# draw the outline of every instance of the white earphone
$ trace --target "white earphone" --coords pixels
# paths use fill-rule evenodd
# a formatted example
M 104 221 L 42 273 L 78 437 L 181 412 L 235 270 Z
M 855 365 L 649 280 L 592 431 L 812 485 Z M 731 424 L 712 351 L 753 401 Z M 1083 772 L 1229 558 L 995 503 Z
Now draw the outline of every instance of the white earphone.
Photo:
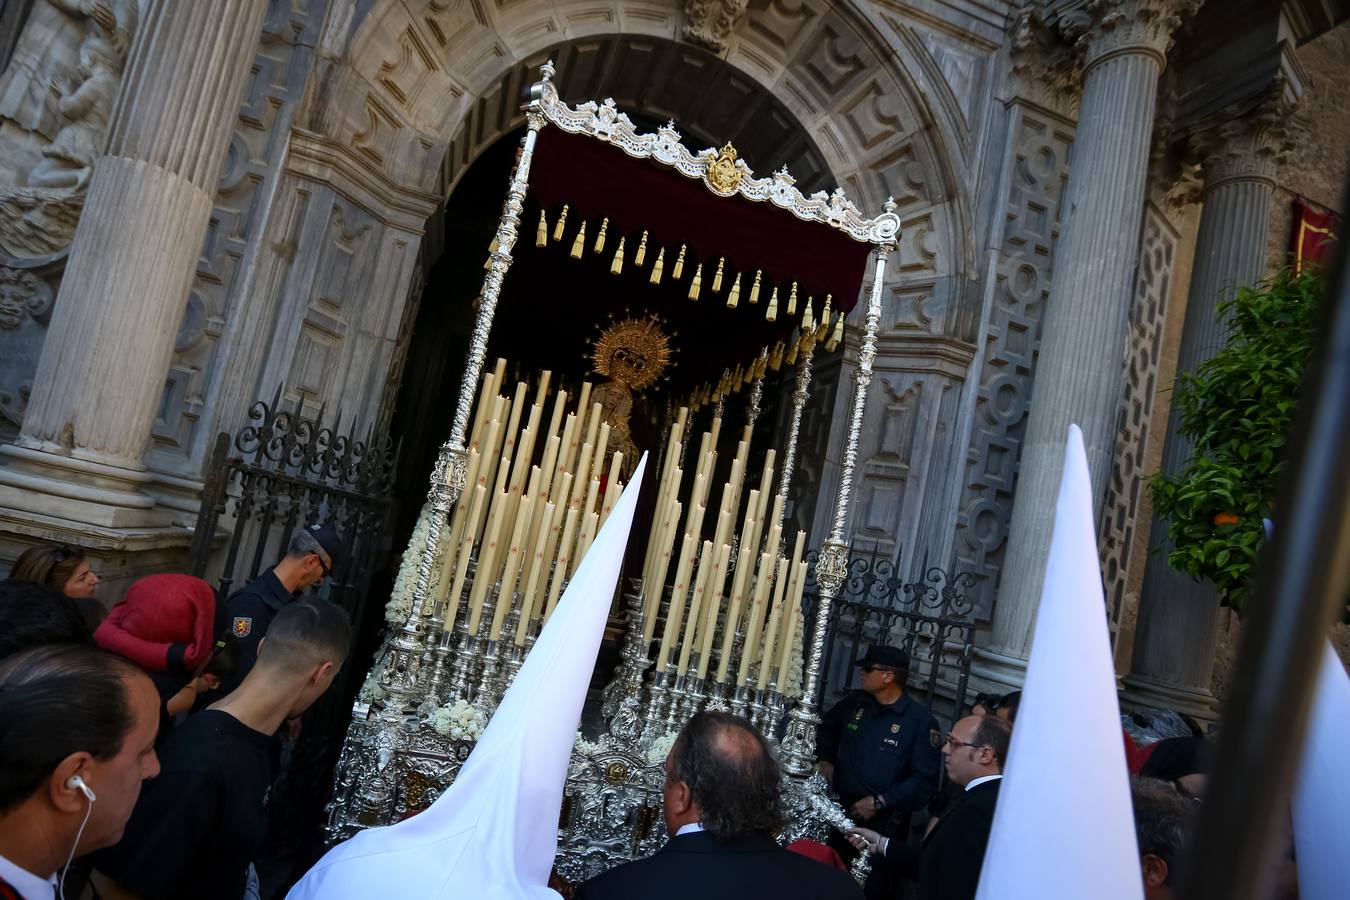
M 73 775 L 66 781 L 65 786 L 69 789 L 80 791 L 88 801 L 83 819 L 72 844 L 71 850 L 65 865 L 61 869 L 58 883 L 57 896 L 60 900 L 64 900 L 64 878 L 69 866 L 73 859 L 84 830 L 89 821 L 96 795 L 80 775 Z
M 91 803 L 96 801 L 96 796 L 92 790 L 79 775 L 73 775 L 66 783 L 66 788 L 79 790 Z

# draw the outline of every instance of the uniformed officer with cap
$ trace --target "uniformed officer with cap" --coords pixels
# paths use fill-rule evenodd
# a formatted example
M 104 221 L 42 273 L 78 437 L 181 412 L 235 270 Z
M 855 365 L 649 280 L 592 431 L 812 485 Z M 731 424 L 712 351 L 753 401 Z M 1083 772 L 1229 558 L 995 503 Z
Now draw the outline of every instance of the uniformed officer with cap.
M 818 767 L 835 788 L 850 816 L 886 833 L 911 813 L 924 807 L 939 787 L 942 737 L 935 717 L 905 694 L 904 686 L 909 670 L 909 656 L 900 648 L 875 644 L 854 664 L 861 669 L 862 688 L 849 694 L 826 713 L 818 730 Z
M 285 556 L 273 567 L 248 583 L 227 599 L 225 626 L 240 646 L 239 664 L 236 671 L 213 695 L 218 697 L 228 693 L 240 684 L 256 662 L 258 647 L 276 613 L 306 590 L 330 576 L 341 560 L 341 542 L 337 531 L 330 525 L 317 523 L 298 528 L 293 535 Z

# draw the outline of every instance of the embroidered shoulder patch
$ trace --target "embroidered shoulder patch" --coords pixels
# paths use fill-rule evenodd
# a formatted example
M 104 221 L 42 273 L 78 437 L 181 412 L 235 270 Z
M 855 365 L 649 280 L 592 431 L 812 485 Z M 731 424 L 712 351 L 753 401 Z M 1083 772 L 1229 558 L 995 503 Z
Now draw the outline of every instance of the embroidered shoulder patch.
M 930 743 L 935 748 L 940 748 L 943 742 L 941 734 L 938 729 L 930 729 Z
M 248 637 L 251 633 L 253 620 L 252 617 L 236 617 L 233 619 L 232 630 L 234 635 L 238 638 L 243 638 Z

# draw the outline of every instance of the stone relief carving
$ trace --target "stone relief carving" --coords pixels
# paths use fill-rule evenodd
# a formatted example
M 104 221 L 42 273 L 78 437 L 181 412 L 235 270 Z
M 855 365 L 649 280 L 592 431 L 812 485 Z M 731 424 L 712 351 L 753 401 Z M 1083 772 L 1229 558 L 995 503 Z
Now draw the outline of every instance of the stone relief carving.
M 25 269 L 0 266 L 0 383 L 0 435 L 9 436 L 17 433 L 26 407 L 41 344 L 53 305 L 55 289 L 40 273 Z
M 750 0 L 687 0 L 686 11 L 688 21 L 682 32 L 687 40 L 717 52 L 725 50 L 727 39 L 745 15 Z
M 1160 209 L 1149 203 L 1145 211 L 1125 359 L 1126 382 L 1118 417 L 1117 440 L 1100 522 L 1099 542 L 1108 611 L 1113 628 L 1118 623 L 1127 601 L 1127 585 L 1135 534 L 1145 497 L 1146 463 L 1165 321 L 1179 236 Z M 1166 419 L 1159 419 L 1159 427 L 1166 428 Z
M 0 247 L 17 257 L 41 257 L 62 251 L 72 239 L 94 162 L 100 154 L 139 16 L 138 0 L 42 0 L 35 6 L 0 85 L 0 173 Z
M 1051 264 L 1059 226 L 1059 204 L 1067 178 L 1073 127 L 1064 121 L 1019 105 L 1014 130 L 1014 172 L 1007 201 L 1007 224 L 997 262 L 995 301 L 986 336 L 964 488 L 957 523 L 953 570 L 973 573 L 979 580 L 970 593 L 977 619 L 989 617 L 1005 551 L 1016 473 L 1028 412 L 1040 322 L 1050 289 Z

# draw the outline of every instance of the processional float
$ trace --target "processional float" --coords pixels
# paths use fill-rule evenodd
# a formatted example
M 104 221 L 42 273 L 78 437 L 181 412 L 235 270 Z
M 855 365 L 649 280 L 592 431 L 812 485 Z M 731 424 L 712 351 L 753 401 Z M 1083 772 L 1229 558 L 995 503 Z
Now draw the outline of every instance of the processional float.
M 638 272 L 658 303 L 701 303 L 722 322 L 744 322 L 754 339 L 723 341 L 723 359 L 701 342 L 694 361 L 726 365 L 668 405 L 656 464 L 648 467 L 652 526 L 629 541 L 632 572 L 621 597 L 626 635 L 619 665 L 603 696 L 604 731 L 595 743 L 578 737 L 564 797 L 556 870 L 575 883 L 664 843 L 660 811 L 664 756 L 676 731 L 700 709 L 725 709 L 754 721 L 777 747 L 787 778 L 788 840 L 851 825 L 813 768 L 821 673 L 829 610 L 846 577 L 845 533 L 866 393 L 871 381 L 887 256 L 894 252 L 901 225 L 893 202 L 876 218 L 865 218 L 840 190 L 803 196 L 786 170 L 756 179 L 731 146 L 691 154 L 672 124 L 641 135 L 611 100 L 572 107 L 559 99 L 548 62 L 525 107 L 527 127 L 493 243 L 449 437 L 438 453 L 427 498 L 386 610 L 393 629 L 358 699 L 335 777 L 327 829 L 331 841 L 418 812 L 448 786 L 507 687 L 638 459 L 630 416 L 634 397 L 664 373 L 674 349 L 662 312 L 613 320 L 590 348 L 595 373 L 609 380 L 570 392 L 552 384 L 549 371 L 509 389 L 505 359 L 484 371 L 493 319 L 522 229 L 533 227 L 535 250 L 563 260 L 601 257 L 613 274 Z M 816 345 L 833 350 L 843 338 L 845 316 L 859 296 L 870 259 L 871 273 L 830 532 L 817 557 L 814 628 L 802 619 L 805 533 L 782 532 Z M 759 479 L 747 470 L 766 372 L 796 365 L 784 451 L 765 449 Z M 744 428 L 727 428 L 730 470 L 717 467 L 726 397 L 748 387 Z M 695 443 L 696 418 L 709 423 Z

